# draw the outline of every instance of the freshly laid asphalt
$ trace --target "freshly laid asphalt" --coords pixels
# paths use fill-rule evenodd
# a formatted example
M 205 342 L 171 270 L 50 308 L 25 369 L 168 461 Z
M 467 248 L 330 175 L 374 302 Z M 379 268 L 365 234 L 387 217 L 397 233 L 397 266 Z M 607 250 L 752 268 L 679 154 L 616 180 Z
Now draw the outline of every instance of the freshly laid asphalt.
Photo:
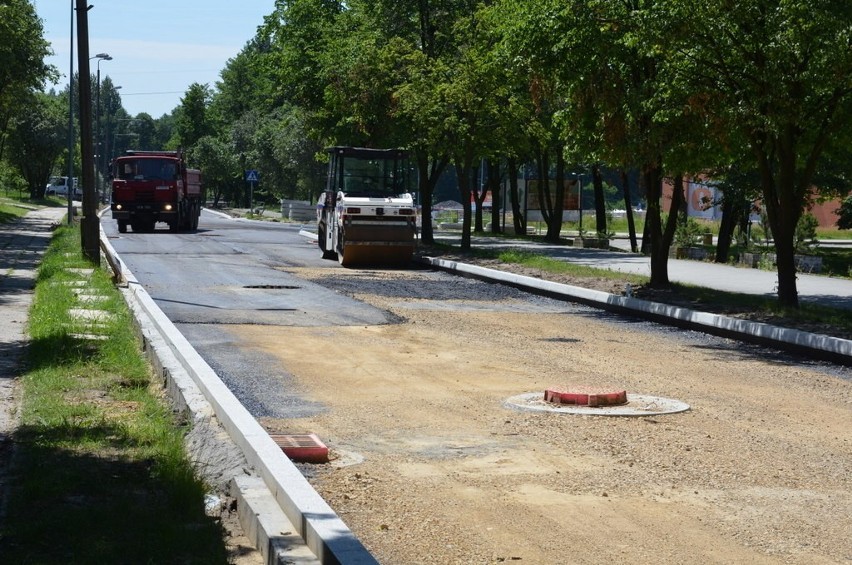
M 9 459 L 11 437 L 15 427 L 20 400 L 16 387 L 17 379 L 22 371 L 22 357 L 27 345 L 26 324 L 39 264 L 51 238 L 52 228 L 65 218 L 66 208 L 34 209 L 18 222 L 0 225 L 0 524 L 4 520 L 5 504 L 5 488 L 9 480 L 5 466 Z M 671 259 L 668 263 L 670 281 L 728 291 L 769 296 L 776 296 L 777 275 L 773 272 L 703 262 Z M 623 272 L 650 275 L 650 260 L 644 256 L 616 251 L 584 249 L 520 240 L 473 237 L 472 246 L 478 248 L 503 248 L 512 247 L 533 249 L 564 261 Z M 839 308 L 852 309 L 852 281 L 799 273 L 797 282 L 800 300 Z M 448 242 L 458 241 L 459 233 L 435 232 L 436 240 Z

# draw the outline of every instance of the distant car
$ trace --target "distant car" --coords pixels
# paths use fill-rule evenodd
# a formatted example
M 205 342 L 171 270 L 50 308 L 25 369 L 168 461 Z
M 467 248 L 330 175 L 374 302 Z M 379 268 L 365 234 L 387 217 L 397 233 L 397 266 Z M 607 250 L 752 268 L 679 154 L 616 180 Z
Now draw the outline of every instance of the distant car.
M 44 195 L 45 197 L 52 196 L 62 196 L 67 197 L 68 193 L 68 176 L 55 176 L 50 178 L 50 182 L 46 185 Z M 78 177 L 72 177 L 73 189 L 72 197 L 78 199 L 82 198 L 82 191 L 78 184 Z

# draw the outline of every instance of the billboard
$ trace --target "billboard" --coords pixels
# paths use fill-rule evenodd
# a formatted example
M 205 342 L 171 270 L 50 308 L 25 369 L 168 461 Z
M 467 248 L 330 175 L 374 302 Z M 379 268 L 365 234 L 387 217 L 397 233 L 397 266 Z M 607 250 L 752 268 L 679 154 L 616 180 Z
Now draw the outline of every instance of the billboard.
M 688 182 L 687 187 L 686 194 L 689 217 L 709 219 L 717 219 L 722 217 L 721 209 L 718 204 L 721 197 L 721 192 L 712 184 L 696 182 Z
M 563 210 L 579 210 L 579 185 L 577 180 L 564 180 L 563 206 Z M 527 210 L 541 210 L 541 203 L 539 196 L 540 180 L 528 180 L 526 193 L 527 197 Z M 550 193 L 551 204 L 555 196 L 556 188 L 556 180 L 548 180 L 548 185 Z

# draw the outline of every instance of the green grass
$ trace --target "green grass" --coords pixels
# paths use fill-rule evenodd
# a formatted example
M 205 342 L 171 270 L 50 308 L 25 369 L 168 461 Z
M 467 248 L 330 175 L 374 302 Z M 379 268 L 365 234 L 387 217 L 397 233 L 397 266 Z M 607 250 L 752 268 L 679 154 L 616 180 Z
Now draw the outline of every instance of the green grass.
M 491 254 L 496 258 L 505 263 L 517 264 L 542 271 L 557 274 L 567 274 L 575 276 L 614 280 L 625 280 L 636 285 L 647 284 L 649 278 L 639 275 L 628 274 L 575 264 L 550 258 L 544 255 L 524 250 L 515 249 L 502 251 Z
M 12 222 L 25 215 L 29 210 L 19 205 L 19 201 L 10 198 L 0 197 L 0 224 Z
M 804 303 L 797 309 L 783 308 L 776 299 L 754 295 L 728 292 L 682 284 L 672 284 L 667 290 L 648 289 L 649 277 L 622 273 L 564 262 L 538 253 L 526 250 L 487 250 L 474 248 L 462 255 L 486 259 L 495 259 L 507 264 L 515 264 L 539 271 L 540 278 L 547 279 L 547 274 L 568 275 L 578 279 L 574 284 L 582 286 L 582 278 L 622 281 L 633 285 L 635 296 L 654 301 L 679 305 L 705 311 L 737 316 L 787 327 L 793 327 L 818 333 L 833 333 L 844 336 L 852 333 L 852 316 L 845 310 Z M 436 255 L 460 253 L 458 247 L 444 244 L 434 244 L 427 248 Z
M 54 197 L 33 200 L 26 197 L 6 194 L 8 195 L 0 196 L 0 224 L 12 222 L 24 216 L 35 207 L 52 207 L 67 206 L 67 201 Z
M 28 329 L 31 338 L 24 377 L 21 425 L 14 435 L 16 447 L 11 494 L 1 538 L 0 562 L 15 563 L 228 563 L 221 524 L 204 514 L 203 499 L 207 488 L 196 476 L 183 450 L 184 424 L 176 420 L 143 358 L 133 329 L 131 316 L 106 270 L 97 268 L 86 284 L 86 292 L 109 297 L 100 307 L 113 315 L 100 332 L 111 337 L 101 342 L 74 336 L 93 331 L 69 315 L 69 308 L 78 306 L 70 282 L 79 278 L 66 269 L 88 267 L 80 252 L 79 228 L 59 227 L 40 268 Z
M 728 292 L 682 284 L 673 284 L 667 295 L 668 299 L 692 307 L 714 312 L 735 314 L 752 313 L 769 322 L 773 319 L 781 325 L 811 325 L 834 326 L 845 332 L 852 332 L 852 316 L 845 310 L 810 304 L 801 304 L 798 309 L 783 308 L 777 300 L 754 295 Z M 625 281 L 634 285 L 641 297 L 641 288 L 649 283 L 648 277 L 621 273 L 592 267 L 571 264 L 529 251 L 517 250 L 490 252 L 477 250 L 475 255 L 496 258 L 505 263 L 517 264 L 536 269 L 545 273 L 568 274 L 572 276 Z

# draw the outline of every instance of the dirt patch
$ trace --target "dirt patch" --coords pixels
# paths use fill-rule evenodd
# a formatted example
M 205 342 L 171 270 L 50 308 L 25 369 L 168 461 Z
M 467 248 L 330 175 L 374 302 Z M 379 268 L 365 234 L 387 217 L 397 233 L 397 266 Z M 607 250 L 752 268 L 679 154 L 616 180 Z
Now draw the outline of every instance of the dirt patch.
M 338 459 L 330 465 L 302 467 L 312 484 L 382 563 L 599 563 L 603 562 L 710 563 L 832 563 L 852 560 L 852 385 L 845 369 L 804 365 L 774 357 L 771 352 L 700 334 L 667 329 L 545 299 L 521 297 L 515 290 L 430 272 L 312 270 L 293 269 L 294 274 L 340 290 L 394 314 L 401 323 L 366 327 L 231 327 L 244 342 L 278 358 L 310 400 L 328 408 L 309 418 L 262 420 L 270 432 L 317 432 Z M 605 383 L 638 393 L 678 399 L 692 405 L 688 413 L 648 418 L 621 418 L 518 412 L 503 405 L 510 396 L 568 384 L 596 386 Z M 467 285 L 462 298 L 448 298 L 444 285 Z

